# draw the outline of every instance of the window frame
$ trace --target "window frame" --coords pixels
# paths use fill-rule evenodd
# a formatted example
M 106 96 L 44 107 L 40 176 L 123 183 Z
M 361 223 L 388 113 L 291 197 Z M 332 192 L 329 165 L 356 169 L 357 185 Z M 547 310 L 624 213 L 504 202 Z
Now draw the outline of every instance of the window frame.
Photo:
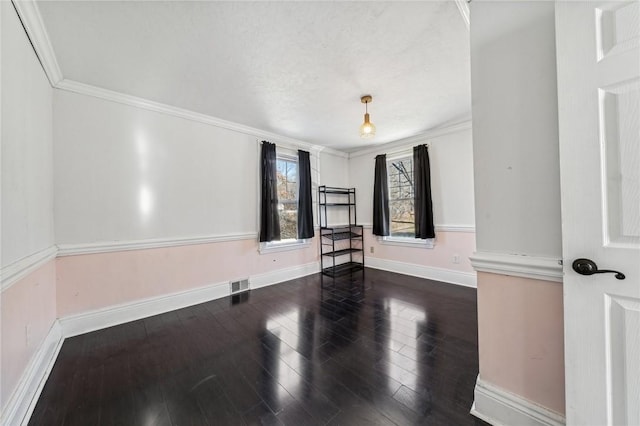
M 261 242 L 259 244 L 259 250 L 260 254 L 280 252 L 296 250 L 309 247 L 311 244 L 311 239 L 294 239 L 282 239 L 277 241 Z M 294 202 L 298 204 L 299 188 L 299 161 L 297 155 L 279 151 L 278 145 L 276 147 L 276 161 L 281 160 L 295 162 L 297 167 L 296 188 L 296 198 Z M 286 203 L 291 203 L 291 201 L 286 201 Z
M 423 239 L 415 238 L 415 230 L 413 237 L 399 236 L 395 236 L 391 235 L 387 236 L 378 236 L 378 240 L 381 244 L 397 246 L 401 246 L 417 248 L 423 248 L 430 249 L 435 247 L 435 238 Z M 387 164 L 387 170 L 392 170 L 392 163 L 406 159 L 411 159 L 413 166 L 413 153 L 411 149 L 408 149 L 394 154 L 393 156 L 388 156 L 386 160 Z M 389 194 L 389 203 L 391 204 L 392 200 L 391 199 L 390 173 L 387 171 L 387 187 Z M 415 204 L 415 192 L 412 199 Z M 389 222 L 389 228 L 391 231 L 391 224 Z M 390 214 L 389 221 L 391 222 L 391 216 Z

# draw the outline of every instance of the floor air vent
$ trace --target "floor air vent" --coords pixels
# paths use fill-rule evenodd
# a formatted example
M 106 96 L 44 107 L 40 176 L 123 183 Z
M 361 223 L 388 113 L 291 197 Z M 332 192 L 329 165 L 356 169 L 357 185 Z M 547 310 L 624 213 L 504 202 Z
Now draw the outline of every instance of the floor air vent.
M 230 288 L 231 294 L 233 294 L 243 292 L 249 290 L 249 280 L 247 279 L 243 279 L 241 280 L 235 281 L 231 281 L 230 284 Z

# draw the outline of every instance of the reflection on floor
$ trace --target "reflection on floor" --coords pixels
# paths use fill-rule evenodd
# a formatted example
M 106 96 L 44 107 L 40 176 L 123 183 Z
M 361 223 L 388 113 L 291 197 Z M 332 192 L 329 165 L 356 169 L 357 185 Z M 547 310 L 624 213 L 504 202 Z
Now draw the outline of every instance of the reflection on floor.
M 31 425 L 236 425 L 246 424 L 330 425 L 484 425 L 469 414 L 478 369 L 476 307 L 476 290 L 382 271 L 368 269 L 349 278 L 334 280 L 315 275 L 68 339 L 65 343 L 30 421 Z

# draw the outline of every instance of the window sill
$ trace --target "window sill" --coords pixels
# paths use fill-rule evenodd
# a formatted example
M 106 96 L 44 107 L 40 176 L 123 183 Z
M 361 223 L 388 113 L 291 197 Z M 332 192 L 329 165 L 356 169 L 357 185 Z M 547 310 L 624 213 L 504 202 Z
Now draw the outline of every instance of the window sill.
M 417 248 L 430 249 L 434 248 L 435 244 L 435 239 L 417 239 L 413 238 L 391 237 L 378 237 L 378 243 L 385 245 L 390 245 Z
M 259 243 L 259 254 L 266 254 L 289 251 L 307 248 L 311 246 L 311 239 L 305 239 L 301 240 L 286 240 L 274 242 L 263 242 Z

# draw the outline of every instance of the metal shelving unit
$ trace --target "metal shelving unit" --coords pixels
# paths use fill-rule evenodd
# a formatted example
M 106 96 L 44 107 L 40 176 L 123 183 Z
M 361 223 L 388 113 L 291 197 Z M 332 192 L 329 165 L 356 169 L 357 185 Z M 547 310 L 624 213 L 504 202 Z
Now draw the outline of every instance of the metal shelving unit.
M 356 224 L 356 199 L 355 188 L 344 188 L 322 186 L 318 187 L 318 201 L 320 229 L 320 252 L 322 274 L 332 277 L 335 277 L 364 269 L 364 254 L 363 227 Z M 336 214 L 340 211 L 344 211 L 348 214 L 347 224 L 341 225 L 329 225 L 328 217 L 332 214 Z

